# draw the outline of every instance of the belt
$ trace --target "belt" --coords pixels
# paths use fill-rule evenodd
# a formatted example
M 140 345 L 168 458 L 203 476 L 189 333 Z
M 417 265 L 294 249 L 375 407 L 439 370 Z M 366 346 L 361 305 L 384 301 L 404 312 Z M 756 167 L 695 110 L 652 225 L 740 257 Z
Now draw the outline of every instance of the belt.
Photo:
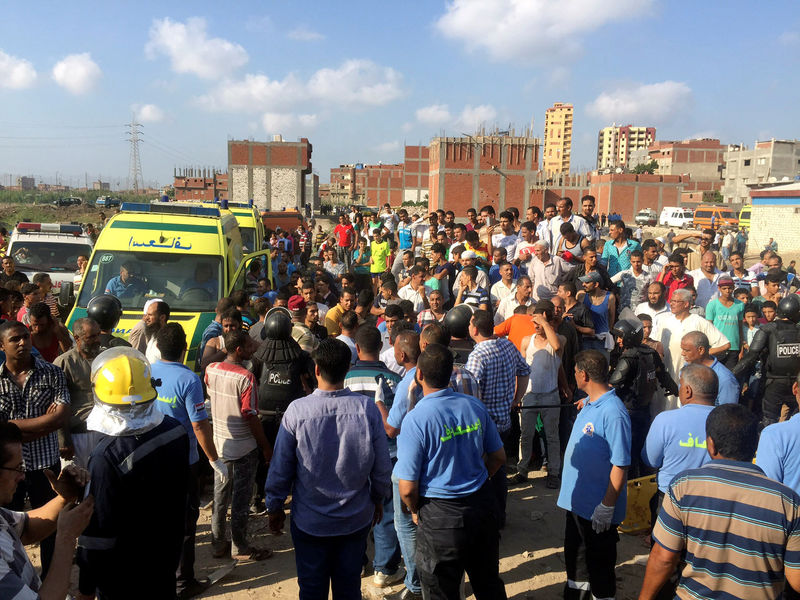
M 266 410 L 260 410 L 259 408 L 258 413 L 259 417 L 264 416 L 278 417 L 279 419 L 285 412 L 286 411 L 282 411 L 274 410 L 276 411 Z

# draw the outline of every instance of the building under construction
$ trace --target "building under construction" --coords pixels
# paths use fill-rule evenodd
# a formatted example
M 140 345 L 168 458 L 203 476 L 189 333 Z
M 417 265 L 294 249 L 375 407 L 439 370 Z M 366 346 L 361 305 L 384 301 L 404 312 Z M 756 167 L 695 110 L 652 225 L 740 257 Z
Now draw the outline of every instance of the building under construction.
M 222 199 L 228 199 L 228 174 L 212 168 L 185 168 L 174 170 L 174 178 L 175 200 L 180 201 L 191 201 L 212 202 L 215 197 Z

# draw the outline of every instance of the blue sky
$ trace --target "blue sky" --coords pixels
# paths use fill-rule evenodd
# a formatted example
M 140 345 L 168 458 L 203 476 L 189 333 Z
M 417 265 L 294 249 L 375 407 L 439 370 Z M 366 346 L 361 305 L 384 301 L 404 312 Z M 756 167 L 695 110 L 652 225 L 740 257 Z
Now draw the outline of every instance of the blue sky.
M 479 125 L 523 128 L 533 120 L 535 135 L 542 135 L 545 108 L 557 101 L 574 103 L 573 170 L 594 168 L 597 130 L 613 122 L 655 126 L 659 140 L 717 136 L 724 143 L 752 144 L 755 139 L 799 137 L 795 74 L 800 56 L 800 23 L 794 2 L 698 2 L 643 0 L 454 0 L 449 2 L 408 0 L 404 2 L 121 2 L 19 3 L 5 5 L 0 25 L 0 183 L 8 184 L 9 175 L 34 174 L 39 179 L 82 185 L 86 175 L 126 185 L 129 156 L 125 125 L 135 112 L 144 126 L 141 164 L 146 182 L 170 184 L 174 166 L 227 166 L 227 138 L 308 137 L 314 146 L 312 162 L 322 182 L 328 180 L 330 167 L 349 162 L 401 162 L 403 144 L 427 144 L 434 135 L 472 133 Z

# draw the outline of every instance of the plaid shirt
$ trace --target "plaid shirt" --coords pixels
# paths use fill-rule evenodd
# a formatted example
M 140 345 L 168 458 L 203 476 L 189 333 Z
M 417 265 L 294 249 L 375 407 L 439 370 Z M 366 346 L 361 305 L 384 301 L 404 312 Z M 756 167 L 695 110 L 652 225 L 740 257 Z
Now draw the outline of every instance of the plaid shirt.
M 530 368 L 512 342 L 504 338 L 485 340 L 477 344 L 470 354 L 465 367 L 478 381 L 482 399 L 495 423 L 499 432 L 505 432 L 511 427 L 510 410 L 514 397 L 517 377 L 530 375 Z
M 33 357 L 34 365 L 27 378 L 22 389 L 20 389 L 6 368 L 5 361 L 0 366 L 0 417 L 7 420 L 36 418 L 45 415 L 51 404 L 62 405 L 70 405 L 70 398 L 64 373 L 61 369 L 43 360 Z M 23 458 L 26 471 L 34 471 L 50 467 L 59 462 L 59 445 L 57 432 L 54 431 L 41 438 L 23 444 Z

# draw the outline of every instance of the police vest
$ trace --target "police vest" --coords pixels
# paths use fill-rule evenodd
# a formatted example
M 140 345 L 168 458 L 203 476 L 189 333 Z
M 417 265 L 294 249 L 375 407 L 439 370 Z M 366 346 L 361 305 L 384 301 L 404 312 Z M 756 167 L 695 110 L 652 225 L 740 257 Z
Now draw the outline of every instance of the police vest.
M 769 336 L 768 347 L 769 352 L 767 362 L 767 377 L 795 377 L 800 371 L 800 329 L 792 322 L 781 320 L 777 320 L 762 327 Z
M 631 368 L 630 373 L 621 392 L 621 398 L 628 409 L 637 409 L 644 408 L 649 406 L 657 387 L 656 369 L 654 357 L 655 351 L 649 347 L 639 346 L 639 347 L 626 349 L 621 356 L 621 360 L 626 360 Z
M 258 397 L 259 411 L 265 411 L 279 416 L 283 414 L 292 401 L 305 395 L 302 383 L 302 374 L 308 370 L 308 356 L 294 341 L 266 340 L 254 356 L 262 362 L 258 376 L 259 382 Z M 265 345 L 271 346 L 268 350 Z

